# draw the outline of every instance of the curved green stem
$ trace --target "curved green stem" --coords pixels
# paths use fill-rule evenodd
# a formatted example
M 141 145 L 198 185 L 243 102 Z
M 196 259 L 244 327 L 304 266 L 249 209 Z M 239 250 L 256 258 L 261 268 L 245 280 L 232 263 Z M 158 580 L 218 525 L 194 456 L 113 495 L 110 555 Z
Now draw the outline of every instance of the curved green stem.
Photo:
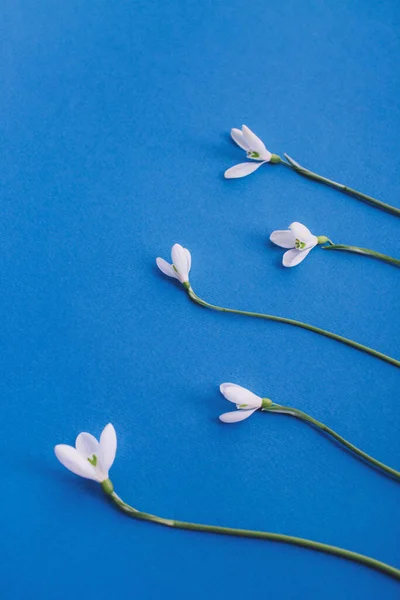
M 394 258 L 384 254 L 375 251 L 370 249 L 355 246 L 351 246 L 340 244 L 332 244 L 327 246 L 319 246 L 325 250 L 338 250 L 345 251 L 372 257 L 380 260 L 395 266 L 400 267 L 400 260 Z
M 322 552 L 350 560 L 379 571 L 400 581 L 400 570 L 385 563 L 361 554 L 323 543 L 288 535 L 261 531 L 241 529 L 193 523 L 189 522 L 167 519 L 144 512 L 138 511 L 126 503 L 114 492 L 109 492 L 102 486 L 105 492 L 120 510 L 134 519 L 151 522 L 171 528 L 192 531 L 263 540 L 285 543 L 305 548 Z
M 311 179 L 325 184 L 335 188 L 342 192 L 357 198 L 363 201 L 373 205 L 385 211 L 397 216 L 400 216 L 400 209 L 356 190 L 347 186 L 322 176 L 305 168 L 300 165 L 285 153 L 284 155 L 288 161 L 288 163 L 282 160 L 281 163 L 291 168 L 296 172 L 301 175 Z
M 236 314 L 274 321 L 284 323 L 305 329 L 324 336 L 333 339 L 358 350 L 362 351 L 399 368 L 400 368 L 400 361 L 389 356 L 364 345 L 342 336 L 300 321 L 288 318 L 266 314 L 227 308 L 213 305 L 203 300 L 197 296 L 188 283 L 185 286 L 189 296 L 193 301 L 202 306 L 216 311 Z
M 263 408 L 263 411 L 268 412 L 277 412 L 297 417 L 303 421 L 311 424 L 329 435 L 351 451 L 359 456 L 364 460 L 398 480 L 400 480 L 400 472 L 375 459 L 345 439 L 323 423 L 315 419 L 303 411 L 290 407 L 278 405 L 274 403 L 269 407 Z

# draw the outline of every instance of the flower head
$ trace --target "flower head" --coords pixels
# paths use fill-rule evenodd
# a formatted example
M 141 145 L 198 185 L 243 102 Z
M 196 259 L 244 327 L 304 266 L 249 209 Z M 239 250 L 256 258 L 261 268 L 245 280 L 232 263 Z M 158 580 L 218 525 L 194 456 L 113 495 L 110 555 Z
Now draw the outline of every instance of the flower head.
M 224 383 L 220 385 L 220 391 L 227 400 L 235 404 L 238 410 L 225 413 L 219 416 L 220 420 L 225 423 L 233 423 L 242 421 L 248 418 L 257 410 L 272 403 L 269 399 L 259 397 L 245 388 L 232 383 Z
M 288 230 L 275 230 L 270 236 L 270 240 L 275 244 L 283 248 L 290 248 L 287 252 L 284 253 L 282 263 L 286 267 L 292 267 L 297 265 L 303 261 L 309 253 L 319 242 L 319 238 L 311 233 L 308 228 L 298 222 L 294 222 L 290 225 Z
M 266 148 L 264 144 L 246 125 L 242 125 L 242 130 L 235 128 L 231 129 L 231 136 L 238 146 L 239 146 L 246 151 L 247 158 L 255 162 L 247 162 L 236 165 L 226 170 L 224 174 L 225 178 L 239 178 L 244 177 L 255 171 L 263 164 L 270 162 L 280 162 L 280 158 L 276 155 L 270 153 Z
M 156 261 L 158 268 L 166 275 L 178 279 L 183 284 L 187 284 L 189 281 L 189 274 L 191 267 L 191 256 L 190 251 L 178 244 L 174 244 L 171 251 L 172 264 L 169 263 L 162 258 L 158 257 Z
M 63 444 L 55 445 L 55 451 L 56 457 L 65 467 L 77 475 L 89 479 L 102 483 L 108 480 L 108 473 L 115 459 L 117 444 L 116 432 L 111 422 L 103 430 L 100 437 L 100 441 L 90 434 L 85 432 L 79 434 L 75 443 L 75 447 Z

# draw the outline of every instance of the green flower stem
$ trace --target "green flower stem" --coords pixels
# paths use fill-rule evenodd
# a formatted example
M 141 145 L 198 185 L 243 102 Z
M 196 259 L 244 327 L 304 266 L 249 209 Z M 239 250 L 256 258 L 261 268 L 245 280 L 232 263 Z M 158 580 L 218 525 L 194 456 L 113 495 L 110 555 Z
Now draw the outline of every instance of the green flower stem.
M 196 303 L 202 306 L 216 311 L 236 314 L 263 319 L 284 323 L 302 328 L 335 340 L 373 356 L 399 368 L 400 368 L 400 361 L 371 348 L 342 336 L 308 324 L 293 319 L 266 314 L 239 310 L 222 307 L 210 304 L 198 297 L 188 283 L 184 284 L 190 298 Z
M 259 531 L 200 524 L 182 521 L 167 519 L 147 513 L 139 511 L 127 504 L 113 491 L 111 482 L 109 486 L 105 485 L 108 482 L 103 482 L 102 487 L 105 492 L 122 512 L 135 519 L 154 523 L 175 529 L 180 529 L 184 530 L 247 538 L 280 542 L 302 547 L 322 552 L 350 560 L 379 571 L 400 581 L 400 570 L 385 563 L 361 554 L 326 544 L 298 537 L 275 533 Z
M 373 205 L 385 211 L 397 216 L 400 216 L 400 209 L 349 187 L 317 174 L 305 168 L 304 168 L 286 154 L 284 155 L 289 162 L 288 163 L 282 160 L 281 163 L 292 169 L 301 175 L 330 186 L 342 192 L 357 198 L 363 201 Z
M 321 246 L 322 249 L 327 250 L 338 250 L 345 251 L 372 257 L 380 260 L 395 266 L 400 267 L 400 260 L 394 258 L 384 254 L 375 251 L 370 249 L 355 246 L 351 246 L 340 244 L 331 244 L 333 245 Z
M 281 406 L 274 403 L 269 407 L 262 408 L 264 412 L 277 412 L 294 416 L 316 427 L 329 435 L 351 451 L 359 456 L 364 460 L 398 480 L 400 480 L 400 472 L 375 459 L 352 444 L 323 423 L 315 419 L 309 415 L 297 409 L 291 407 Z

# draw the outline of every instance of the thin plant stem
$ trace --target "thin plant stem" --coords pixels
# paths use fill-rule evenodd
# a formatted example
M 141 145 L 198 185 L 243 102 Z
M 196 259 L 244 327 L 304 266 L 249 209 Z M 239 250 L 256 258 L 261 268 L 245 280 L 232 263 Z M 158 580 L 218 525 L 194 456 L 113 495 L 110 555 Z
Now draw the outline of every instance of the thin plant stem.
M 349 252 L 371 257 L 382 261 L 397 267 L 400 267 L 400 260 L 394 258 L 384 254 L 375 251 L 370 249 L 340 244 L 330 244 L 332 245 L 320 246 L 323 250 L 336 250 Z
M 103 489 L 110 498 L 113 503 L 125 514 L 135 519 L 155 523 L 170 528 L 243 538 L 247 538 L 284 543 L 326 553 L 355 562 L 378 571 L 397 580 L 400 580 L 400 570 L 376 559 L 351 551 L 335 546 L 298 537 L 276 533 L 253 530 L 231 528 L 212 525 L 207 525 L 163 518 L 155 515 L 139 511 L 126 503 L 113 491 L 112 483 L 108 480 L 102 484 Z
M 296 417 L 316 427 L 329 435 L 344 446 L 367 462 L 394 478 L 400 481 L 400 472 L 375 459 L 345 439 L 323 423 L 315 419 L 306 413 L 295 408 L 283 406 L 274 403 L 269 407 L 261 409 L 266 412 L 276 412 Z
M 284 155 L 288 162 L 281 160 L 281 164 L 282 164 L 290 168 L 299 174 L 310 179 L 323 183 L 340 191 L 377 207 L 396 216 L 400 217 L 400 209 L 398 208 L 383 202 L 375 198 L 335 181 L 322 176 L 303 167 L 285 153 Z
M 353 348 L 364 352 L 388 363 L 400 369 L 400 361 L 389 356 L 357 342 L 342 336 L 303 322 L 288 318 L 261 313 L 232 309 L 211 304 L 203 300 L 197 296 L 188 282 L 185 287 L 191 300 L 202 306 L 216 311 L 235 314 L 274 321 L 291 325 L 302 328 L 335 340 Z

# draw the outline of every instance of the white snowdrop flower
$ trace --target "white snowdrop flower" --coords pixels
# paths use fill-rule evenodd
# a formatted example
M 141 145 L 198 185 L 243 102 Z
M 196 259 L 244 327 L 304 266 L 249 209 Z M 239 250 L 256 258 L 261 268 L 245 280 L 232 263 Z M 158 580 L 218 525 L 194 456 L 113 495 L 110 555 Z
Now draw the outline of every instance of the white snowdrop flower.
M 80 433 L 76 439 L 75 447 L 63 444 L 55 445 L 55 451 L 56 457 L 65 467 L 77 475 L 89 479 L 102 483 L 108 480 L 109 476 L 109 471 L 115 459 L 117 444 L 116 432 L 111 422 L 102 431 L 99 442 L 92 434 L 84 432 Z
M 159 269 L 166 275 L 178 279 L 183 284 L 188 284 L 189 280 L 189 274 L 191 267 L 191 256 L 190 251 L 178 244 L 174 244 L 171 251 L 172 264 L 168 263 L 165 259 L 159 257 L 156 259 L 156 263 Z
M 231 136 L 238 146 L 239 146 L 246 151 L 247 158 L 255 162 L 247 162 L 238 164 L 226 170 L 224 174 L 225 178 L 239 178 L 247 176 L 259 168 L 263 164 L 271 162 L 276 163 L 281 162 L 280 157 L 268 151 L 263 143 L 246 125 L 242 125 L 242 129 L 233 128 L 231 131 Z
M 256 411 L 261 408 L 272 405 L 272 401 L 267 398 L 262 398 L 243 387 L 232 383 L 224 383 L 220 385 L 220 391 L 227 400 L 235 404 L 238 410 L 225 413 L 219 416 L 220 420 L 225 423 L 233 423 L 242 421 L 248 418 Z
M 275 230 L 270 236 L 270 240 L 275 244 L 283 248 L 288 248 L 289 250 L 284 253 L 282 262 L 285 267 L 292 267 L 297 265 L 305 259 L 309 253 L 318 243 L 328 239 L 322 236 L 321 235 L 320 239 L 309 231 L 309 229 L 299 222 L 294 222 L 290 225 L 288 230 Z

